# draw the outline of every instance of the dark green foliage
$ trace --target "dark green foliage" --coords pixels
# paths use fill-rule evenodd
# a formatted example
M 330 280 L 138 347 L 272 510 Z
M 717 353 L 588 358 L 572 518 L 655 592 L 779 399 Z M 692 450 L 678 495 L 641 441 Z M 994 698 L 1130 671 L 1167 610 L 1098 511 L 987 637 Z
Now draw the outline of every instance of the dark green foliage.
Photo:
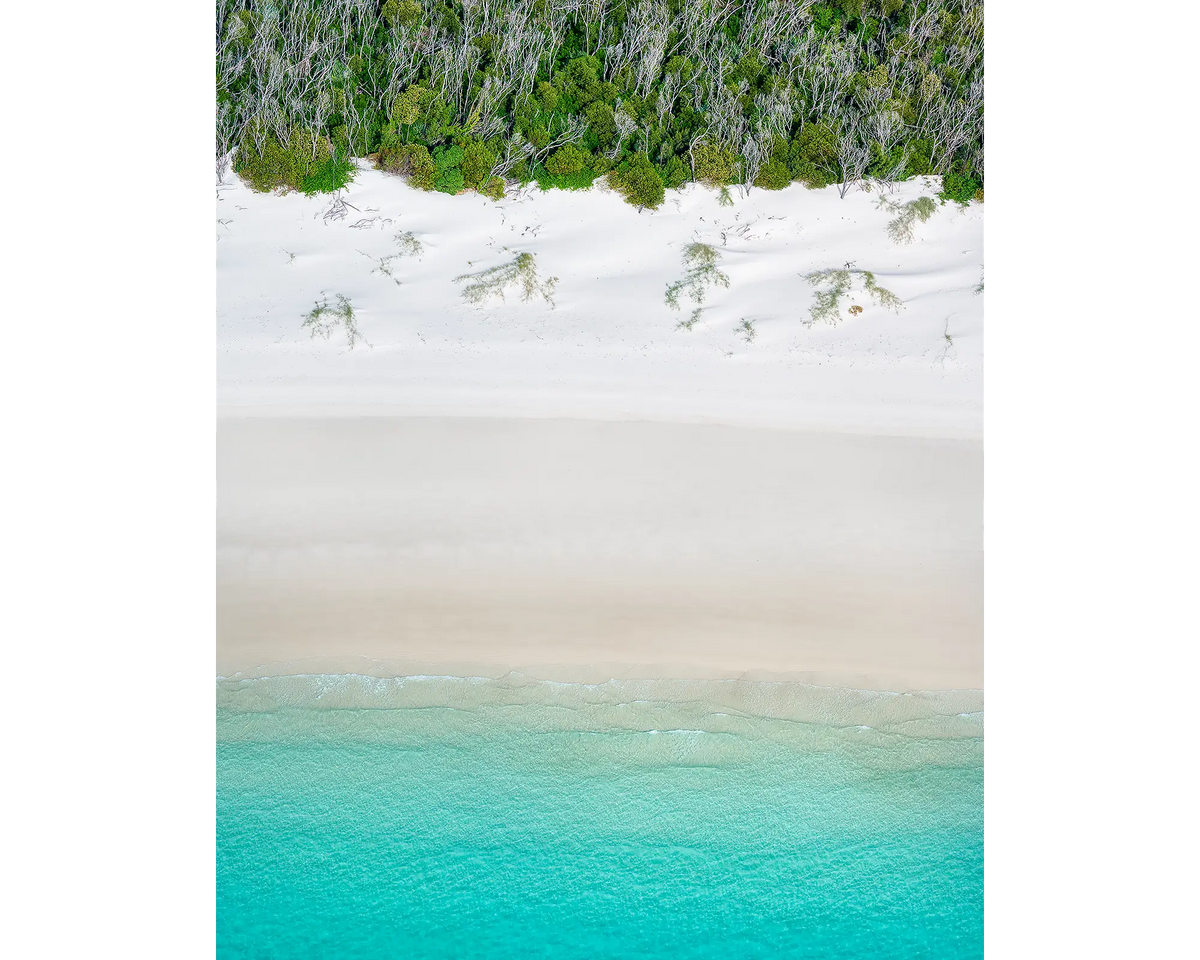
M 573 173 L 556 174 L 550 171 L 544 166 L 538 165 L 534 171 L 534 178 L 543 190 L 556 189 L 586 189 L 592 186 L 598 175 L 592 170 L 584 167 Z
M 953 172 L 943 175 L 943 185 L 940 198 L 965 204 L 976 198 L 976 194 L 983 188 L 980 181 L 973 177 L 962 173 Z
M 458 144 L 434 148 L 432 155 L 437 170 L 440 174 L 452 168 L 458 167 L 463 161 L 465 154 L 464 150 Z
M 813 23 L 817 31 L 821 33 L 829 33 L 841 22 L 841 10 L 831 4 L 822 4 L 815 7 L 813 13 Z
M 637 154 L 609 177 L 610 181 L 615 189 L 623 195 L 628 203 L 639 208 L 657 208 L 665 197 L 664 183 L 646 154 Z
M 457 167 L 452 167 L 438 174 L 435 184 L 435 190 L 452 195 L 459 193 L 465 188 L 465 180 L 462 171 Z
M 462 23 L 454 8 L 447 4 L 442 7 L 440 14 L 441 28 L 443 32 L 450 36 L 458 36 L 463 32 Z
M 299 189 L 307 195 L 334 192 L 346 186 L 353 180 L 355 169 L 353 163 L 344 157 L 331 156 L 314 171 L 301 181 Z
M 525 185 L 533 181 L 534 178 L 532 166 L 525 160 L 521 160 L 514 166 L 510 172 L 510 178 L 523 185 Z
M 579 107 L 585 107 L 599 98 L 601 93 L 599 77 L 601 63 L 594 57 L 586 56 L 570 61 L 563 82 L 562 94 L 569 98 Z
M 739 81 L 744 81 L 753 87 L 762 75 L 766 65 L 758 55 L 752 52 L 743 56 L 727 76 L 727 83 L 732 86 L 736 86 Z
M 434 189 L 449 194 L 456 194 L 465 188 L 465 178 L 460 166 L 465 156 L 465 151 L 457 145 L 435 148 L 432 157 L 436 172 L 434 184 Z
M 672 156 L 662 168 L 660 172 L 664 185 L 668 189 L 677 189 L 683 186 L 689 179 L 688 168 L 679 156 Z
M 613 108 L 607 103 L 600 100 L 589 105 L 585 114 L 589 127 L 589 131 L 594 136 L 598 149 L 607 150 L 614 144 L 617 134 L 617 130 Z
M 559 91 L 550 83 L 543 81 L 538 84 L 538 100 L 542 110 L 548 113 L 553 113 L 557 108 L 560 98 Z
M 909 146 L 909 155 L 906 168 L 907 175 L 911 177 L 933 174 L 930 154 L 930 146 L 927 140 L 919 139 L 911 142 Z

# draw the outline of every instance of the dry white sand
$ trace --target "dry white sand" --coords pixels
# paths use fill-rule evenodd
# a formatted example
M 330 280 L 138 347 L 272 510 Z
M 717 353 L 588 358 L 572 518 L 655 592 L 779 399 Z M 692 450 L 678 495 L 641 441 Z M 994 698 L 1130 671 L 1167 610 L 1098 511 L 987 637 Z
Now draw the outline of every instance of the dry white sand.
M 218 428 L 218 673 L 269 671 L 500 674 L 512 669 L 553 679 L 602 679 L 612 676 L 786 676 L 813 682 L 893 689 L 982 687 L 982 454 L 978 441 L 837 435 L 705 425 L 551 420 L 362 417 L 349 419 L 223 418 Z

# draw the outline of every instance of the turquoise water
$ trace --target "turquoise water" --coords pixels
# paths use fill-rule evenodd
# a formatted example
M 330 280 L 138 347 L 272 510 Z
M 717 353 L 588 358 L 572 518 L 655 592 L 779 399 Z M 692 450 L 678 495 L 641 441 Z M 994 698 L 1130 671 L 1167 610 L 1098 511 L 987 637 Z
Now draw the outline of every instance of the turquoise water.
M 589 686 L 530 681 L 433 678 L 289 677 L 217 683 L 217 940 L 219 958 L 702 958 L 971 958 L 983 955 L 983 730 L 979 694 L 893 695 L 744 682 L 621 681 Z

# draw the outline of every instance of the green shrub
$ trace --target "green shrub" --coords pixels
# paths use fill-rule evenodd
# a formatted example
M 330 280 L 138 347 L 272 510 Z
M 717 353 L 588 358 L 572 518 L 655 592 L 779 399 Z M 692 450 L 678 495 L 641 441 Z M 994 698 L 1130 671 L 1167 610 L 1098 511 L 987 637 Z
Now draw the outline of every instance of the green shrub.
M 599 98 L 601 92 L 599 78 L 600 63 L 595 57 L 585 56 L 570 60 L 563 78 L 563 94 L 573 100 L 580 106 L 586 106 Z
M 640 209 L 648 207 L 654 209 L 660 205 L 665 197 L 665 193 L 663 181 L 647 156 L 639 153 L 608 177 L 614 188 L 625 197 L 626 201 Z
M 432 154 L 434 162 L 439 174 L 459 166 L 463 161 L 465 154 L 463 148 L 457 145 L 435 147 Z
M 254 191 L 267 192 L 287 186 L 292 181 L 299 181 L 295 174 L 293 159 L 286 149 L 272 136 L 266 140 L 260 153 L 248 139 L 244 139 L 235 157 L 234 170 Z
M 822 123 L 807 124 L 801 133 L 790 145 L 788 155 L 788 164 L 793 179 L 801 182 L 811 189 L 818 189 L 837 182 L 837 138 L 831 128 Z
M 553 153 L 546 161 L 545 166 L 550 173 L 556 176 L 572 175 L 580 173 L 590 163 L 591 155 L 572 144 L 566 144 Z
M 395 30 L 419 21 L 421 14 L 421 8 L 419 3 L 414 0 L 386 0 L 381 11 L 381 15 Z
M 928 141 L 921 139 L 915 139 L 908 145 L 909 151 L 905 169 L 905 177 L 912 177 L 930 175 L 934 173 L 931 160 L 931 147 Z
M 479 189 L 482 194 L 494 200 L 499 200 L 503 198 L 505 193 L 505 181 L 501 178 L 497 176 L 493 176 L 486 179 Z
M 724 149 L 710 143 L 699 143 L 691 151 L 694 178 L 698 181 L 712 187 L 726 186 L 735 182 L 737 173 L 737 158 L 732 150 Z
M 510 172 L 510 179 L 514 180 L 524 185 L 530 183 L 534 178 L 533 170 L 527 160 L 523 159 L 515 164 Z
M 471 140 L 463 148 L 463 155 L 460 166 L 466 187 L 473 189 L 479 189 L 480 185 L 490 176 L 490 172 L 498 158 L 497 152 L 484 141 Z
M 598 148 L 602 150 L 607 150 L 615 143 L 617 135 L 617 128 L 613 109 L 609 104 L 602 101 L 597 101 L 590 104 L 586 110 L 585 115 L 589 126 L 589 130 L 595 138 Z
M 309 130 L 297 126 L 291 130 L 287 144 L 281 144 L 273 134 L 266 134 L 261 152 L 256 148 L 250 129 L 244 136 L 235 159 L 234 169 L 252 189 L 263 192 L 279 189 L 301 190 L 307 193 L 332 192 L 346 185 L 353 177 L 354 167 L 344 155 L 342 160 L 335 160 L 333 150 L 327 138 L 319 137 L 315 142 Z
M 460 166 L 465 156 L 465 151 L 457 145 L 435 147 L 432 157 L 436 170 L 434 189 L 451 195 L 456 194 L 465 188 L 465 178 Z
M 543 190 L 559 189 L 570 190 L 588 189 L 592 186 L 597 176 L 594 171 L 586 167 L 574 174 L 553 174 L 544 166 L 539 164 L 534 168 L 533 178 Z
M 537 86 L 537 95 L 542 109 L 548 113 L 553 113 L 558 106 L 560 98 L 559 92 L 550 82 L 542 81 Z
M 465 181 L 462 171 L 457 167 L 450 167 L 438 174 L 435 182 L 434 189 L 447 194 L 454 195 L 462 191 L 465 187 Z
M 411 85 L 397 96 L 393 103 L 391 114 L 394 121 L 399 124 L 410 125 L 416 123 L 431 100 L 431 93 L 428 89 L 415 85 Z
M 660 172 L 664 185 L 668 189 L 677 189 L 683 186 L 688 180 L 688 170 L 681 158 L 677 156 L 672 156 L 661 169 Z
M 379 163 L 382 169 L 395 174 L 406 176 L 412 186 L 426 191 L 435 189 L 438 171 L 433 159 L 425 146 L 420 144 L 407 144 L 381 153 Z
M 356 170 L 354 164 L 345 157 L 331 156 L 300 182 L 299 189 L 305 194 L 311 196 L 316 194 L 336 192 L 352 182 Z
M 755 185 L 770 190 L 781 190 L 789 186 L 792 181 L 791 172 L 785 163 L 777 160 L 771 160 L 761 168 L 755 180 Z
M 942 199 L 952 200 L 965 205 L 975 198 L 975 194 L 981 189 L 982 185 L 978 179 L 962 173 L 946 173 L 942 179 L 942 190 L 940 195 Z

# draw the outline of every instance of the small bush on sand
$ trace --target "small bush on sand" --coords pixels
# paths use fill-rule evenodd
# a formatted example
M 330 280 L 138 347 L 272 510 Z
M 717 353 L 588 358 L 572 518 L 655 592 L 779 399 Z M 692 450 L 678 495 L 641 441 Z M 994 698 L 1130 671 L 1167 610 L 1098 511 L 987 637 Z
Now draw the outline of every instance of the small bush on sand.
M 665 303 L 674 310 L 680 310 L 680 295 L 686 295 L 697 307 L 690 321 L 679 325 L 690 330 L 698 318 L 709 286 L 729 287 L 729 277 L 717 267 L 721 259 L 721 252 L 712 245 L 694 242 L 685 246 L 682 259 L 686 270 L 683 278 L 666 286 Z
M 835 324 L 841 319 L 840 302 L 851 290 L 856 280 L 861 279 L 863 290 L 880 306 L 897 312 L 903 304 L 902 300 L 893 293 L 878 285 L 872 272 L 854 268 L 851 263 L 841 268 L 834 268 L 812 272 L 805 277 L 816 289 L 813 303 L 810 308 L 810 319 L 806 322 L 810 325 L 819 321 Z
M 354 312 L 350 299 L 339 293 L 336 297 L 336 306 L 330 306 L 327 295 L 323 297 L 305 317 L 301 327 L 310 331 L 310 337 L 320 336 L 327 341 L 339 326 L 345 331 L 349 348 L 353 349 L 357 343 L 366 342 L 358 330 Z
M 887 228 L 889 237 L 898 244 L 908 244 L 914 241 L 916 224 L 927 222 L 937 210 L 937 202 L 931 197 L 921 197 L 903 204 L 898 204 L 881 196 L 879 206 L 899 215 L 889 223 Z
M 735 328 L 735 333 L 743 339 L 747 344 L 752 343 L 756 336 L 756 331 L 754 327 L 754 321 L 749 319 L 743 318 Z
M 540 296 L 554 307 L 552 296 L 557 280 L 555 276 L 539 282 L 534 253 L 519 253 L 511 262 L 472 274 L 465 274 L 455 278 L 455 282 L 467 283 L 462 290 L 462 296 L 470 303 L 481 303 L 494 295 L 504 300 L 506 290 L 513 286 L 520 289 L 523 301 L 530 301 L 536 296 Z
M 615 189 L 623 195 L 628 203 L 642 209 L 648 207 L 655 210 L 665 199 L 665 189 L 662 179 L 645 153 L 635 155 L 631 160 L 609 176 L 610 181 Z

